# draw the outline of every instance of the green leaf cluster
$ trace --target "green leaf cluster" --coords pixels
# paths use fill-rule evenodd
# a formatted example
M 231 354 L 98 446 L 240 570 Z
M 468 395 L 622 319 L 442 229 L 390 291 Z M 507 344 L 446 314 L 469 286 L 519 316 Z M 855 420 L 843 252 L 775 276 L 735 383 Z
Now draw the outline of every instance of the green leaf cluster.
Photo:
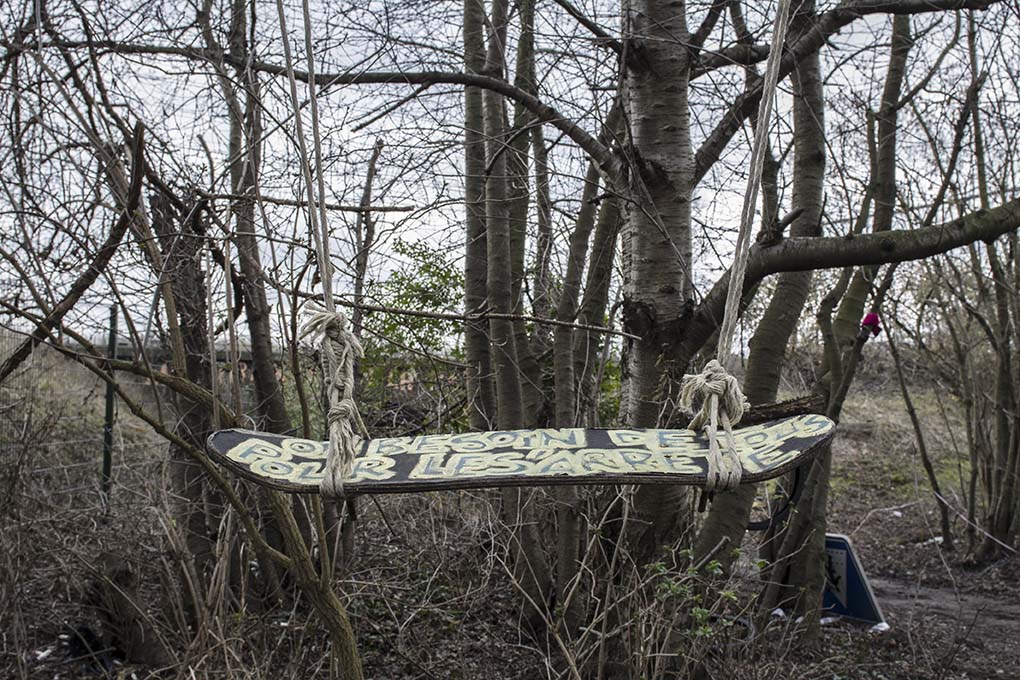
M 402 262 L 382 281 L 375 282 L 370 289 L 371 298 L 382 306 L 416 311 L 442 313 L 458 313 L 462 305 L 464 282 L 462 268 L 449 257 L 448 253 L 425 242 L 397 239 L 392 246 L 393 252 Z M 365 324 L 370 333 L 368 338 L 369 350 L 385 352 L 381 346 L 388 341 L 393 345 L 428 353 L 449 354 L 456 351 L 463 323 L 453 320 L 428 318 L 388 313 L 372 313 L 366 317 Z

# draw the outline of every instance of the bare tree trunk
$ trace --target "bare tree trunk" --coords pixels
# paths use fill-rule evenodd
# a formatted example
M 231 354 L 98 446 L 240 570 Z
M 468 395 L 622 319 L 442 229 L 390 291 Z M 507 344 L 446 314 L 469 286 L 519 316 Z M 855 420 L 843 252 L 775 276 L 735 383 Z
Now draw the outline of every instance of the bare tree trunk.
M 1016 510 L 1015 505 L 1017 461 L 1020 457 L 1016 426 L 1016 395 L 1013 381 L 1012 328 L 1017 319 L 1010 319 L 1010 297 L 1016 295 L 1015 289 L 1010 293 L 1006 267 L 994 242 L 985 244 L 991 272 L 994 295 L 994 313 L 990 316 L 995 337 L 993 341 L 996 364 L 993 468 L 988 475 L 991 489 L 989 515 L 986 524 L 988 532 L 977 552 L 978 560 L 988 560 L 1000 554 L 1000 543 L 1010 544 Z M 988 177 L 980 112 L 976 97 L 971 100 L 971 109 L 974 121 L 974 146 L 981 209 L 990 208 Z M 968 18 L 968 46 L 970 61 L 972 88 L 980 82 L 973 15 Z M 976 271 L 977 278 L 983 276 L 983 272 Z
M 826 512 L 831 464 L 831 450 L 824 450 L 810 466 L 800 504 L 785 528 L 775 536 L 768 552 L 775 554 L 768 571 L 770 583 L 762 597 L 763 611 L 769 611 L 778 606 L 789 607 L 806 616 L 807 627 L 804 639 L 807 644 L 813 644 L 818 634 L 817 610 L 824 580 L 823 567 Z M 893 36 L 890 59 L 878 119 L 878 136 L 872 169 L 872 180 L 867 193 L 868 206 L 874 205 L 873 231 L 883 231 L 891 228 L 895 204 L 896 118 L 904 72 L 911 43 L 909 17 L 896 16 L 893 20 Z M 843 298 L 834 322 L 825 314 L 823 332 L 828 331 L 827 358 L 830 386 L 828 415 L 837 420 L 847 391 L 854 375 L 865 337 L 859 330 L 859 322 L 878 267 L 861 269 L 840 284 L 838 293 L 828 296 L 830 311 Z M 891 271 L 886 274 L 885 289 L 892 280 Z
M 182 359 L 188 380 L 208 390 L 212 387 L 205 282 L 197 264 L 203 243 L 196 233 L 180 220 L 183 216 L 175 215 L 166 197 L 156 194 L 150 200 L 152 224 L 162 251 L 163 269 L 161 275 L 170 286 L 177 303 L 182 344 L 186 353 Z M 219 507 L 215 511 L 206 473 L 180 446 L 171 445 L 171 474 L 176 517 L 184 536 L 187 553 L 182 559 L 192 559 L 196 573 L 205 576 L 214 556 L 213 526 L 218 528 L 220 521 Z M 182 395 L 173 394 L 179 417 L 174 431 L 193 446 L 202 448 L 212 428 L 211 413 L 206 404 L 197 402 Z M 199 579 L 193 586 L 191 614 L 200 616 L 204 606 L 201 590 L 206 581 Z
M 258 79 L 253 71 L 243 65 L 235 68 L 233 80 L 226 76 L 225 66 L 220 64 L 219 80 L 229 119 L 228 159 L 232 194 L 239 197 L 233 200 L 231 206 L 245 308 L 245 315 L 250 338 L 257 413 L 265 428 L 274 432 L 288 432 L 292 428 L 277 375 L 273 350 L 269 307 L 265 289 L 255 219 L 255 201 L 262 134 Z M 248 51 L 248 8 L 244 0 L 231 0 L 228 42 L 229 52 L 245 64 Z M 204 0 L 197 17 L 208 49 L 222 50 L 215 38 L 210 22 L 211 0 Z M 264 565 L 265 582 L 273 599 L 279 595 L 280 578 L 273 562 Z M 283 540 L 276 523 L 270 521 L 265 526 L 266 539 L 273 548 L 282 548 Z M 270 513 L 263 495 L 259 500 L 265 513 Z
M 599 185 L 597 170 L 591 165 L 586 179 L 576 225 L 570 238 L 567 267 L 557 308 L 556 319 L 568 322 L 574 321 L 581 278 L 586 258 L 588 242 L 595 220 L 595 208 L 593 201 Z M 562 604 L 577 574 L 577 566 L 581 548 L 581 537 L 579 495 L 577 487 L 565 487 L 556 491 L 558 536 L 557 543 L 557 588 L 558 602 Z M 553 348 L 555 411 L 555 423 L 557 427 L 572 427 L 577 424 L 576 403 L 577 386 L 573 374 L 573 336 L 571 328 L 558 326 L 554 329 Z M 579 621 L 579 598 L 574 598 L 573 606 L 563 613 L 568 627 L 573 629 Z
M 478 87 L 466 87 L 464 96 L 465 118 L 465 197 L 466 219 L 465 268 L 465 312 L 471 314 L 483 312 L 487 304 L 487 250 L 485 204 L 485 175 L 486 157 L 484 131 L 483 92 Z M 478 431 L 491 430 L 496 414 L 496 403 L 489 346 L 487 322 L 467 322 L 465 326 L 465 350 L 467 362 L 468 402 L 469 421 L 472 429 Z M 481 74 L 485 71 L 484 27 L 485 13 L 483 0 L 464 0 L 464 39 L 465 67 L 468 72 Z
M 334 592 L 331 581 L 317 571 L 311 557 L 311 553 L 294 518 L 290 499 L 278 491 L 267 491 L 267 498 L 280 524 L 280 532 L 288 554 L 291 558 L 290 571 L 319 616 L 320 621 L 330 636 L 331 648 L 331 677 L 338 677 L 344 680 L 362 680 L 363 672 L 354 632 L 344 605 Z
M 513 268 L 511 252 L 511 234 L 509 214 L 508 175 L 505 147 L 507 137 L 506 133 L 503 97 L 488 89 L 483 95 L 488 174 L 485 185 L 486 231 L 488 274 L 487 285 L 489 310 L 496 314 L 510 315 L 513 310 Z M 500 428 L 513 430 L 524 425 L 523 405 L 513 322 L 504 318 L 494 318 L 489 321 L 495 368 L 498 422 Z M 502 78 L 504 70 L 504 47 L 506 39 L 507 0 L 493 0 L 490 19 L 486 63 L 486 74 Z
M 956 363 L 956 377 L 959 387 L 959 396 L 962 407 L 965 427 L 965 445 L 969 453 L 968 460 L 970 467 L 965 493 L 967 511 L 966 520 L 967 554 L 973 554 L 976 546 L 978 479 L 980 468 L 978 451 L 979 445 L 975 430 L 975 402 L 971 363 L 968 354 L 957 330 L 955 321 L 947 305 L 941 305 L 942 320 L 949 333 L 953 350 L 953 357 Z
M 219 77 L 221 92 L 227 105 L 230 128 L 228 146 L 231 193 L 235 197 L 231 206 L 244 294 L 245 314 L 250 336 L 257 411 L 268 430 L 275 432 L 288 432 L 291 427 L 277 375 L 272 344 L 269 307 L 265 289 L 255 219 L 255 201 L 260 161 L 260 147 L 262 131 L 259 83 L 255 72 L 247 67 L 249 22 L 247 5 L 244 0 L 231 0 L 228 42 L 229 53 L 238 60 L 233 79 L 227 77 L 221 64 Z M 218 52 L 222 50 L 215 38 L 210 21 L 212 0 L 204 0 L 197 16 L 208 49 Z
M 535 187 L 538 235 L 536 239 L 533 284 L 533 299 L 532 312 L 535 317 L 548 318 L 554 305 L 551 287 L 551 266 L 550 259 L 553 248 L 552 215 L 548 154 L 545 144 L 544 129 L 543 125 L 535 125 L 531 131 L 531 136 L 535 170 Z M 549 345 L 546 329 L 537 329 L 533 336 L 532 353 L 539 357 Z
M 582 276 L 585 266 L 589 239 L 596 220 L 595 198 L 599 187 L 599 173 L 594 163 L 589 163 L 574 230 L 570 235 L 567 257 L 567 266 L 557 307 L 556 319 L 569 323 L 574 321 Z M 557 601 L 562 606 L 578 572 L 578 562 L 581 550 L 581 522 L 578 488 L 573 486 L 556 489 L 557 559 Z M 553 332 L 554 420 L 556 427 L 572 427 L 577 425 L 576 397 L 577 387 L 574 374 L 573 330 L 565 326 L 556 326 Z M 579 623 L 581 598 L 575 597 L 563 614 L 567 627 L 572 630 Z
M 505 146 L 507 141 L 503 97 L 491 89 L 484 93 L 484 112 L 488 175 L 486 182 L 486 233 L 488 274 L 487 285 L 489 310 L 498 314 L 510 314 L 513 310 L 513 268 L 507 180 L 508 174 Z M 536 524 L 527 520 L 529 511 L 522 490 L 506 489 L 502 492 L 504 520 L 511 526 L 515 578 L 528 597 L 539 606 L 544 605 L 551 579 Z M 495 371 L 498 428 L 506 430 L 519 429 L 525 426 L 526 421 L 517 354 L 514 322 L 505 318 L 492 318 L 489 323 Z M 507 19 L 507 0 L 492 0 L 486 61 L 486 74 L 503 77 Z M 529 622 L 534 626 L 540 620 L 534 612 L 529 612 Z
M 775 559 L 769 567 L 770 585 L 762 596 L 763 610 L 768 611 L 778 606 L 791 608 L 806 616 L 807 627 L 804 639 L 809 646 L 816 641 L 819 629 L 817 615 L 824 578 L 823 567 L 826 512 L 831 464 L 831 449 L 819 454 L 810 466 L 799 506 L 782 532 L 775 537 Z M 909 17 L 898 15 L 893 18 L 893 34 L 891 52 L 878 120 L 878 140 L 871 185 L 868 192 L 874 203 L 873 231 L 884 231 L 891 228 L 895 205 L 896 117 L 907 58 L 912 43 Z M 832 345 L 828 355 L 843 365 L 827 367 L 832 374 L 827 415 L 837 421 L 866 338 L 859 330 L 859 322 L 878 267 L 868 267 L 857 271 L 848 284 L 835 319 L 831 324 Z M 886 290 L 892 279 L 890 269 L 883 284 Z
M 994 313 L 991 317 L 995 336 L 994 347 L 996 370 L 994 389 L 994 443 L 992 463 L 988 476 L 990 490 L 988 516 L 986 521 L 987 533 L 977 553 L 978 560 L 988 560 L 1000 553 L 1000 544 L 1008 542 L 1015 509 L 1012 500 L 1015 481 L 1010 474 L 1017 444 L 1013 440 L 1011 418 L 1013 411 L 1014 397 L 1012 381 L 1012 341 L 1006 273 L 1003 262 L 994 243 L 987 243 L 986 250 L 991 269 L 994 294 Z
M 377 139 L 366 168 L 366 175 L 360 205 L 364 209 L 357 214 L 355 229 L 355 252 L 354 306 L 351 316 L 353 331 L 360 338 L 362 334 L 363 311 L 365 283 L 371 251 L 375 243 L 375 221 L 368 208 L 371 204 L 371 198 L 377 163 L 383 148 L 383 139 Z M 360 384 L 361 376 L 356 364 L 355 379 Z M 356 386 L 356 394 L 361 391 Z
M 621 226 L 621 213 L 618 199 L 610 196 L 603 199 L 595 229 L 584 290 L 584 295 L 578 309 L 577 320 L 579 324 L 600 325 L 605 322 L 616 247 Z M 595 422 L 596 395 L 600 385 L 596 383 L 600 351 L 608 340 L 595 332 L 579 331 L 574 334 L 573 364 L 573 378 L 576 388 L 575 410 L 579 424 L 590 426 Z
M 534 116 L 519 102 L 514 102 L 513 122 L 508 134 L 507 159 L 508 209 L 512 275 L 512 302 L 514 313 L 526 314 L 523 294 L 526 275 L 525 258 L 529 209 L 529 170 L 530 128 L 534 122 Z M 524 320 L 515 320 L 514 325 L 515 346 L 522 385 L 522 396 L 524 400 L 524 426 L 535 427 L 543 402 L 540 368 L 532 349 L 533 340 L 529 335 Z M 534 67 L 534 0 L 523 0 L 519 6 L 520 30 L 518 38 L 514 82 L 516 87 L 525 92 L 536 94 Z M 537 337 L 544 332 L 544 328 L 536 328 L 533 334 Z
M 811 463 L 807 473 L 800 502 L 781 533 L 776 538 L 779 543 L 775 560 L 769 566 L 769 583 L 761 597 L 762 611 L 767 612 L 780 606 L 805 616 L 805 628 L 802 638 L 805 645 L 812 646 L 817 643 L 820 630 L 819 608 L 825 580 L 824 569 L 824 544 L 827 521 L 827 503 L 830 486 L 831 462 L 831 446 L 827 446 Z M 858 329 L 853 344 L 844 355 L 841 378 L 829 394 L 826 416 L 838 422 L 849 388 L 853 381 L 864 346 L 870 334 L 866 328 Z M 881 284 L 876 288 L 870 311 L 878 312 L 893 281 L 895 265 L 886 270 Z
M 251 341 L 252 367 L 257 409 L 268 431 L 283 433 L 290 431 L 291 423 L 285 407 L 284 396 L 277 376 L 272 337 L 270 309 L 265 291 L 260 254 L 256 234 L 254 193 L 255 189 L 258 158 L 233 145 L 235 139 L 243 145 L 240 136 L 231 135 L 231 158 L 235 159 L 231 168 L 234 193 L 244 197 L 237 200 L 233 207 L 240 270 L 243 276 L 245 315 Z M 248 117 L 258 117 L 256 104 L 252 103 L 248 108 Z M 261 139 L 260 127 L 257 123 L 249 139 Z
M 600 174 L 596 164 L 590 160 L 585 176 L 578 213 L 569 241 L 566 270 L 556 311 L 556 319 L 568 323 L 578 320 L 582 323 L 599 324 L 604 313 L 608 292 L 608 284 L 619 217 L 613 199 L 604 199 L 601 211 L 597 202 L 600 185 Z M 578 331 L 565 326 L 557 326 L 554 330 L 554 345 L 553 352 L 555 396 L 555 421 L 558 427 L 575 427 L 581 420 L 578 409 L 578 368 L 584 368 L 583 358 L 589 353 L 586 345 L 574 337 L 596 334 Z M 620 106 L 613 104 L 598 140 L 608 145 L 617 132 L 622 112 Z M 587 263 L 588 277 L 583 305 L 579 307 L 581 283 Z M 596 230 L 591 259 L 587 257 L 593 229 Z M 583 357 L 578 361 L 578 351 Z
M 596 201 L 601 177 L 594 162 L 589 162 L 574 229 L 570 236 L 566 270 L 556 310 L 556 319 L 569 323 L 578 318 L 578 302 L 592 231 L 595 227 L 598 208 Z M 578 408 L 581 391 L 577 378 L 585 367 L 584 361 L 588 356 L 588 345 L 575 340 L 575 330 L 565 326 L 557 326 L 553 331 L 554 422 L 557 427 L 574 427 L 584 423 Z M 557 556 L 557 602 L 564 605 L 577 577 L 583 537 L 579 491 L 577 487 L 564 487 L 556 490 Z M 612 254 L 618 220 L 614 202 L 609 199 L 599 213 L 599 262 L 594 259 L 589 263 L 590 288 L 586 290 L 586 299 L 591 295 L 588 314 L 603 314 L 608 293 L 608 269 L 612 262 Z M 563 614 L 568 629 L 574 629 L 580 621 L 582 600 L 577 594 L 581 589 L 575 589 L 575 594 Z M 620 107 L 614 103 L 599 140 L 608 143 L 620 121 Z M 612 202 L 612 230 L 601 217 L 611 218 L 607 205 Z M 592 336 L 591 346 L 597 346 L 593 334 L 583 333 Z M 597 309 L 600 298 L 602 309 Z
M 691 143 L 688 92 L 690 57 L 685 4 L 635 0 L 625 6 L 625 33 L 636 36 L 646 67 L 628 69 L 625 85 L 627 118 L 630 124 L 631 178 L 631 201 L 627 203 L 623 238 L 625 243 L 624 323 L 629 332 L 643 337 L 629 348 L 626 365 L 627 388 L 623 398 L 624 421 L 631 427 L 656 427 L 660 420 L 663 341 L 663 329 L 680 320 L 692 295 L 691 267 L 691 204 L 694 156 Z M 643 486 L 635 493 L 630 548 L 638 562 L 647 560 L 664 547 L 671 548 L 688 529 L 687 494 L 683 487 Z

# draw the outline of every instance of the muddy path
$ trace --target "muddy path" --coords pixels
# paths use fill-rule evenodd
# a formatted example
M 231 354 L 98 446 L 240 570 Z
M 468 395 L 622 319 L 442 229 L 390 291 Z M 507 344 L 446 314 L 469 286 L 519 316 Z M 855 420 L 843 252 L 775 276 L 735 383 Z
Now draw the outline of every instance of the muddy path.
M 973 627 L 973 634 L 980 634 L 987 630 L 1010 635 L 1015 643 L 1020 644 L 1020 604 L 1011 593 L 1008 597 L 998 598 L 977 594 L 962 593 L 951 588 L 926 586 L 906 579 L 897 579 L 886 577 L 870 577 L 870 581 L 883 613 L 901 618 L 906 617 L 936 617 L 959 623 L 961 627 Z
M 942 629 L 954 644 L 941 650 L 948 657 L 955 657 L 953 666 L 970 670 L 969 677 L 1014 677 L 1020 662 L 1020 602 L 1013 591 L 1006 593 L 1001 597 L 961 592 L 951 587 L 922 585 L 912 580 L 883 576 L 869 578 L 876 597 L 884 614 L 894 631 Z

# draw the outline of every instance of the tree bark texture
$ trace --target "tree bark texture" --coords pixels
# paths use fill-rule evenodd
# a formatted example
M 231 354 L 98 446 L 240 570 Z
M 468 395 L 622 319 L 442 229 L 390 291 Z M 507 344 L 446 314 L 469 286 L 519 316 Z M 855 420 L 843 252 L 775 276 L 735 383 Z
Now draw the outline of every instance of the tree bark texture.
M 626 111 L 629 128 L 630 182 L 623 236 L 625 253 L 624 288 L 624 328 L 643 338 L 633 343 L 626 358 L 627 385 L 623 400 L 624 422 L 630 427 L 656 427 L 660 417 L 663 368 L 660 359 L 664 351 L 657 332 L 661 324 L 681 318 L 693 290 L 690 272 L 692 248 L 690 219 L 694 156 L 691 144 L 688 87 L 690 61 L 685 3 L 636 0 L 625 7 L 625 30 L 640 47 L 646 68 L 628 70 L 625 83 Z M 631 550 L 638 560 L 648 559 L 662 546 L 672 546 L 687 528 L 686 493 L 682 487 L 645 486 L 635 494 Z
M 208 390 L 212 388 L 205 283 L 202 270 L 195 265 L 201 260 L 202 240 L 175 213 L 165 197 L 155 193 L 150 202 L 152 223 L 162 253 L 163 271 L 158 273 L 170 287 L 177 304 L 182 345 L 186 354 L 178 360 L 185 368 L 187 380 Z M 219 527 L 219 512 L 215 510 L 205 471 L 179 446 L 171 445 L 171 475 L 176 518 L 184 534 L 187 549 L 199 574 L 204 574 L 213 557 L 214 544 L 212 527 Z M 184 440 L 201 449 L 212 428 L 211 412 L 207 405 L 179 394 L 172 393 L 177 412 L 175 432 Z M 202 606 L 201 602 L 191 602 L 192 615 Z
M 512 303 L 515 313 L 523 315 L 527 312 L 524 295 L 527 272 L 525 264 L 528 235 L 530 196 L 529 153 L 532 146 L 530 130 L 534 122 L 533 114 L 520 102 L 514 102 L 512 124 L 508 132 L 508 144 L 505 151 L 507 158 L 507 184 L 512 276 Z M 515 347 L 521 380 L 525 426 L 534 427 L 539 425 L 538 418 L 544 402 L 539 363 L 532 350 L 533 340 L 523 319 L 514 320 Z M 520 27 L 516 52 L 514 86 L 532 95 L 537 95 L 534 70 L 534 0 L 522 0 L 518 12 Z M 537 327 L 532 334 L 539 335 L 543 329 Z
M 465 269 L 465 313 L 472 314 L 483 312 L 487 305 L 487 250 L 485 204 L 485 175 L 486 157 L 484 127 L 483 90 L 470 86 L 465 88 L 464 100 L 465 120 L 465 210 L 466 214 Z M 496 401 L 490 354 L 487 321 L 469 322 L 465 325 L 465 351 L 467 362 L 468 402 L 469 424 L 474 431 L 491 430 L 495 423 Z M 485 69 L 484 27 L 485 11 L 483 0 L 464 0 L 464 46 L 466 71 L 481 74 Z
M 485 186 L 487 265 L 487 296 L 489 311 L 509 315 L 514 311 L 513 294 L 514 276 L 506 146 L 507 134 L 504 98 L 494 91 L 488 89 L 484 95 L 484 125 L 487 149 L 487 174 Z M 544 605 L 551 580 L 536 523 L 529 521 L 528 516 L 533 510 L 526 501 L 527 495 L 518 489 L 506 489 L 502 492 L 504 521 L 511 527 L 514 578 L 529 598 L 539 606 Z M 489 327 L 496 386 L 497 413 L 496 424 L 502 430 L 522 429 L 526 423 L 514 323 L 506 318 L 490 318 Z M 491 6 L 485 68 L 488 75 L 503 76 L 505 69 L 505 48 L 507 29 L 507 0 L 493 0 Z M 540 619 L 529 610 L 528 620 L 533 628 Z

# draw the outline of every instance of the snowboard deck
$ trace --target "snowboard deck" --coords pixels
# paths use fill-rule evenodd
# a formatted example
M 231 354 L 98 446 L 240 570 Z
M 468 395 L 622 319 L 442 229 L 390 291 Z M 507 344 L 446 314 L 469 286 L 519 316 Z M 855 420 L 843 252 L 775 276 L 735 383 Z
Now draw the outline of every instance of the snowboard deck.
M 582 484 L 674 484 L 702 486 L 706 483 L 708 441 L 702 434 L 686 430 L 638 429 L 584 429 L 574 428 L 483 432 L 372 439 L 363 441 L 344 489 L 351 494 L 393 493 L 512 486 L 536 486 Z M 329 442 L 230 428 L 210 435 L 207 446 L 213 458 L 235 473 L 268 487 L 291 493 L 318 493 Z M 735 430 L 734 437 L 743 472 L 742 482 L 758 482 L 777 477 L 809 460 L 835 433 L 835 423 L 824 416 L 810 414 L 776 420 Z

